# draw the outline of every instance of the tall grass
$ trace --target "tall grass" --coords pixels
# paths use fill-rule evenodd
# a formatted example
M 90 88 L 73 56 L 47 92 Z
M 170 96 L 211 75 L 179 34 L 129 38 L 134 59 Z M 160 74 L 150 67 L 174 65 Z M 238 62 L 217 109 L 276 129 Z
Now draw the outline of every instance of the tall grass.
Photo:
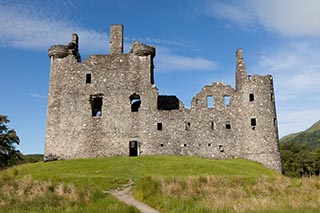
M 136 185 L 135 194 L 136 197 L 165 212 L 248 212 L 252 211 L 267 212 L 318 212 L 320 208 L 320 180 L 316 178 L 310 179 L 292 179 L 280 176 L 272 177 L 260 177 L 255 179 L 243 177 L 231 177 L 208 176 L 204 177 L 170 178 L 158 177 L 147 177 L 140 180 Z
M 253 181 L 262 175 L 270 177 L 277 177 L 277 173 L 264 167 L 257 163 L 246 160 L 239 159 L 225 160 L 215 160 L 202 158 L 169 156 L 152 156 L 148 157 L 117 157 L 93 159 L 81 159 L 50 162 L 45 163 L 41 162 L 16 166 L 5 171 L 0 172 L 0 212 L 135 212 L 137 210 L 118 201 L 109 195 L 104 194 L 103 191 L 109 190 L 118 187 L 127 183 L 129 179 L 139 183 L 141 179 L 149 176 L 178 181 L 182 180 L 190 176 L 198 176 L 205 177 L 209 176 L 226 177 L 232 177 L 239 176 L 249 181 Z M 184 201 L 184 197 L 174 197 L 179 208 L 179 212 L 183 212 L 189 204 Z M 154 196 L 153 193 L 161 182 L 157 182 L 153 180 L 145 188 L 150 191 L 150 197 Z M 208 207 L 199 204 L 200 212 Z M 166 195 L 160 195 L 165 199 Z M 165 203 L 160 205 L 169 205 Z M 203 198 L 205 201 L 205 194 Z
M 57 183 L 50 180 L 46 181 L 42 181 L 34 180 L 30 174 L 18 179 L 14 176 L 8 176 L 6 175 L 0 178 L 0 206 L 1 212 L 138 212 L 135 208 L 124 205 L 113 198 L 102 193 L 102 191 L 94 188 L 86 188 L 76 187 L 70 184 Z

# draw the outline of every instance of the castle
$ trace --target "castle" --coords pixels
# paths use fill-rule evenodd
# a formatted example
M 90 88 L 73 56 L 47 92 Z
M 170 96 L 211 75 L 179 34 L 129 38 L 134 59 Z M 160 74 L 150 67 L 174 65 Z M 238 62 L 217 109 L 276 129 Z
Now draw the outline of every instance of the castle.
M 220 83 L 214 83 L 204 86 L 198 94 L 193 97 L 190 109 L 185 108 L 182 102 L 175 96 L 159 95 L 154 82 L 154 65 L 153 60 L 156 54 L 156 48 L 137 42 L 133 42 L 129 53 L 123 53 L 123 25 L 111 25 L 110 34 L 110 54 L 100 55 L 91 55 L 82 63 L 78 49 L 78 36 L 73 33 L 71 42 L 67 45 L 54 45 L 49 49 L 48 54 L 51 60 L 49 93 L 48 98 L 47 119 L 45 153 L 44 157 L 45 161 L 62 159 L 81 158 L 89 158 L 120 155 L 129 156 L 158 155 L 185 155 L 219 159 L 234 158 L 243 158 L 259 162 L 264 165 L 277 171 L 281 172 L 281 164 L 273 82 L 272 76 L 248 75 L 241 48 L 236 51 L 236 88 Z

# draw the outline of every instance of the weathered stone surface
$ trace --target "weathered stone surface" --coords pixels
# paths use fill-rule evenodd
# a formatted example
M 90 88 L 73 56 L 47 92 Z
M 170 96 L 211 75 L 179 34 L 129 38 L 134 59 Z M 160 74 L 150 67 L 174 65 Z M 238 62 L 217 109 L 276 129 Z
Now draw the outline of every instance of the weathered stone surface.
M 201 91 L 193 98 L 190 109 L 185 108 L 182 102 L 174 96 L 165 96 L 159 95 L 153 81 L 153 58 L 155 54 L 155 48 L 136 42 L 132 43 L 131 52 L 126 54 L 122 52 L 123 41 L 122 25 L 111 25 L 111 36 L 110 55 L 92 55 L 81 64 L 77 55 L 68 50 L 68 54 L 56 58 L 55 48 L 48 49 L 51 62 L 45 153 L 45 160 L 50 160 L 76 158 L 89 158 L 120 155 L 188 155 L 220 159 L 229 158 L 244 158 L 257 161 L 270 168 L 281 171 L 278 134 L 274 96 L 273 81 L 270 75 L 265 76 L 255 75 L 248 76 L 241 49 L 237 51 L 236 78 L 236 89 L 222 83 L 214 83 L 203 87 Z M 209 106 L 209 98 L 213 104 Z

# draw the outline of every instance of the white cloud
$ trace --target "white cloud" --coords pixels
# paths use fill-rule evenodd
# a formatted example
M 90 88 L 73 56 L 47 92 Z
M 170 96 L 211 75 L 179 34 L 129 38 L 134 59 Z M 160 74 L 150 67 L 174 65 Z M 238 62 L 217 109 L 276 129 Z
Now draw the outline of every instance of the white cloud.
M 258 26 L 262 27 L 268 31 L 287 36 L 320 36 L 320 1 L 316 0 L 308 0 L 304 1 L 300 0 L 270 0 L 266 1 L 258 0 L 232 0 L 227 3 L 215 2 L 209 2 L 205 9 L 205 13 L 214 17 L 230 21 L 242 27 L 249 28 L 255 28 Z
M 71 33 L 77 33 L 80 38 L 80 49 L 86 52 L 99 51 L 105 51 L 108 45 L 107 38 L 107 34 L 103 32 L 99 32 L 82 28 L 69 21 L 50 17 L 46 17 L 43 15 L 36 15 L 37 8 L 22 8 L 18 6 L 12 7 L 4 5 L 0 5 L 0 44 L 3 46 L 31 49 L 41 49 L 41 50 L 49 48 L 52 44 L 68 44 L 71 40 Z
M 36 98 L 47 99 L 48 99 L 48 97 L 43 95 L 41 95 L 34 93 L 30 93 L 29 95 Z
M 182 71 L 208 71 L 213 70 L 217 68 L 217 63 L 213 61 L 200 57 L 196 57 L 184 56 L 176 54 L 172 52 L 165 48 L 158 48 L 157 51 L 159 53 L 157 57 L 155 62 L 157 71 L 163 72 Z

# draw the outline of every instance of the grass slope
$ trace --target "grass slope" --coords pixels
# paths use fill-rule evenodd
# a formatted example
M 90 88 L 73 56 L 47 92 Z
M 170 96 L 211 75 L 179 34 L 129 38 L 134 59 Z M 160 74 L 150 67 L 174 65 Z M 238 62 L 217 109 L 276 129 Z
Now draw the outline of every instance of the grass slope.
M 252 202 L 273 205 L 271 210 L 292 211 L 297 211 L 303 208 L 311 211 L 320 207 L 320 199 L 314 201 L 313 197 L 320 198 L 320 184 L 318 179 L 308 185 L 297 183 L 288 178 L 284 179 L 275 172 L 251 161 L 239 159 L 225 160 L 215 160 L 202 158 L 169 156 L 154 156 L 150 157 L 120 157 L 68 160 L 43 163 L 41 162 L 16 166 L 0 173 L 0 208 L 2 212 L 139 212 L 134 208 L 125 205 L 102 192 L 126 184 L 130 178 L 136 183 L 135 196 L 147 203 L 160 209 L 164 212 L 198 212 L 235 211 L 239 212 L 255 210 L 260 207 L 265 211 L 270 210 L 259 205 L 253 205 Z M 284 197 L 288 194 L 300 194 L 304 195 L 298 199 L 309 202 L 294 206 L 282 200 L 283 206 L 274 205 L 273 200 Z M 280 178 L 280 183 L 273 184 Z M 293 195 L 292 201 L 297 201 Z
M 184 179 L 191 176 L 217 176 L 226 177 L 239 176 L 254 179 L 261 176 L 276 176 L 277 173 L 264 167 L 257 163 L 241 159 L 227 160 L 215 160 L 202 158 L 188 157 L 164 156 L 155 156 L 151 157 L 119 157 L 88 159 L 82 159 L 47 162 L 48 163 L 40 162 L 20 165 L 9 169 L 0 173 L 0 207 L 3 212 L 59 212 L 63 211 L 74 212 L 138 212 L 133 207 L 129 207 L 108 195 L 103 194 L 103 191 L 118 187 L 126 183 L 131 179 L 136 182 L 145 180 L 143 178 L 152 177 L 175 178 Z

